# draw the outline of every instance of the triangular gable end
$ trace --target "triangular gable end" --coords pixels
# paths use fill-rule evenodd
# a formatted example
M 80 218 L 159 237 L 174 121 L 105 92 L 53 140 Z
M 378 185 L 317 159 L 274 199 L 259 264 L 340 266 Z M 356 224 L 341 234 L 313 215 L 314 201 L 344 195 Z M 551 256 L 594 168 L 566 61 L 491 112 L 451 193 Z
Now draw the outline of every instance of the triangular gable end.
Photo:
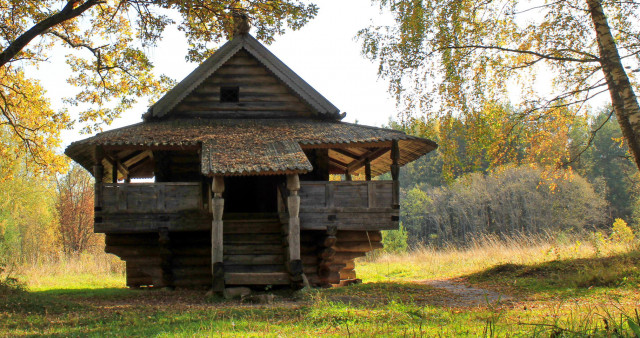
M 235 38 L 224 45 L 183 80 L 153 105 L 145 116 L 145 120 L 165 117 L 169 114 L 174 115 L 212 117 L 251 117 L 250 111 L 256 111 L 257 117 L 284 117 L 277 114 L 288 114 L 291 110 L 300 112 L 306 110 L 308 114 L 337 120 L 342 117 L 338 109 L 288 67 L 252 36 L 247 34 Z M 240 95 L 253 93 L 257 102 L 234 104 L 219 102 L 220 87 L 233 88 L 235 82 L 239 84 Z M 259 97 L 259 92 L 264 90 L 247 87 L 244 82 L 253 70 L 255 76 L 254 80 L 263 79 L 266 83 L 273 82 L 274 87 L 281 86 L 275 89 L 279 96 L 274 100 Z M 236 66 L 246 64 L 250 69 L 243 70 Z M 234 78 L 232 72 L 241 72 L 239 77 Z M 261 107 L 268 107 L 267 111 L 261 111 Z M 251 64 L 251 59 L 256 64 Z M 222 79 L 228 79 L 225 83 Z M 286 86 L 287 90 L 282 90 Z

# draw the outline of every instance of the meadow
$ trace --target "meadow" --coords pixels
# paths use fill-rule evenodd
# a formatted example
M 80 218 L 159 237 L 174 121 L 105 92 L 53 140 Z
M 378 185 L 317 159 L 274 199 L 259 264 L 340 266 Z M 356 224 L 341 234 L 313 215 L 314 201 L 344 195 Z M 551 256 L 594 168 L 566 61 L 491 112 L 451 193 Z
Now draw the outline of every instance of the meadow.
M 106 254 L 84 255 L 61 261 L 38 262 L 11 272 L 23 282 L 21 288 L 3 287 L 0 294 L 0 336 L 104 336 L 247 336 L 251 337 L 326 336 L 371 337 L 376 336 L 420 337 L 425 336 L 590 336 L 627 337 L 640 336 L 640 253 L 636 240 L 624 243 L 597 235 L 577 237 L 555 235 L 507 239 L 484 238 L 465 248 L 421 248 L 405 253 L 377 253 L 358 262 L 357 273 L 364 283 L 342 288 L 302 290 L 295 292 L 271 289 L 260 292 L 276 295 L 272 304 L 258 304 L 206 295 L 206 290 L 131 290 L 126 288 L 122 264 L 115 258 Z

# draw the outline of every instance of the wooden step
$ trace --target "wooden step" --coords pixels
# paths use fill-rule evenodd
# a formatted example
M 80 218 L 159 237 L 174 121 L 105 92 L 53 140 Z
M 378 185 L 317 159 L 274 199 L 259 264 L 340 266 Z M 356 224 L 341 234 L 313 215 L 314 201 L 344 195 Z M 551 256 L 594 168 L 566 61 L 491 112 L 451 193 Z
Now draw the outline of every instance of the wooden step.
M 227 220 L 223 221 L 223 233 L 227 235 L 232 234 L 281 234 L 281 225 L 278 219 L 247 219 L 245 220 Z
M 273 272 L 271 273 L 225 273 L 225 284 L 230 285 L 286 285 L 290 284 L 290 278 L 288 273 L 284 272 Z

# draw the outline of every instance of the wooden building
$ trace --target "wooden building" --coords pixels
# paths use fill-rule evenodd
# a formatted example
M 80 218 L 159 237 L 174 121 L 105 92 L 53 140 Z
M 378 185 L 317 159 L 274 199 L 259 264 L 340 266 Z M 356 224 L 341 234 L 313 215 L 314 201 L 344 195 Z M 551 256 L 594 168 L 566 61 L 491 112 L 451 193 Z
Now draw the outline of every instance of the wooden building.
M 241 34 L 229 41 L 153 105 L 143 116 L 143 122 L 102 133 L 71 144 L 65 153 L 93 173 L 95 180 L 95 232 L 106 234 L 106 251 L 117 255 L 126 261 L 127 285 L 131 287 L 212 287 L 217 292 L 230 285 L 284 285 L 299 286 L 306 282 L 316 286 L 344 285 L 355 280 L 354 259 L 381 246 L 381 230 L 397 229 L 399 213 L 399 167 L 437 148 L 434 142 L 393 130 L 340 122 L 344 115 L 249 34 Z M 392 180 L 370 180 L 390 170 Z M 342 175 L 343 181 L 330 181 L 330 174 Z M 155 178 L 142 183 L 131 182 L 137 178 Z M 359 175 L 367 180 L 351 181 L 351 175 Z

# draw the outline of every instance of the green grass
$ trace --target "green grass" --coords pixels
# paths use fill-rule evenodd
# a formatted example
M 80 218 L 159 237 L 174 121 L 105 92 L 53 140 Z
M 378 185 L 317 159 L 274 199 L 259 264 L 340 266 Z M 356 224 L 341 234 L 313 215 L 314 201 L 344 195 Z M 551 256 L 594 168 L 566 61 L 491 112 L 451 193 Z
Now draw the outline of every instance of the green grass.
M 358 271 L 367 283 L 342 288 L 305 290 L 298 292 L 279 291 L 273 304 L 251 304 L 205 296 L 205 291 L 130 290 L 125 288 L 122 274 L 98 273 L 61 273 L 38 276 L 37 283 L 28 285 L 25 291 L 0 292 L 0 336 L 190 336 L 304 337 L 309 336 L 349 336 L 356 337 L 389 336 L 413 337 L 428 336 L 607 336 L 611 337 L 640 335 L 634 331 L 639 320 L 635 312 L 640 302 L 639 282 L 640 253 L 636 251 L 613 251 L 601 258 L 586 253 L 549 257 L 543 248 L 532 248 L 538 255 L 526 255 L 525 249 L 520 248 L 522 259 L 513 259 L 515 251 L 504 250 L 502 259 L 495 252 L 481 260 L 478 252 L 452 252 L 431 257 L 431 261 L 451 262 L 451 266 L 430 268 L 424 263 L 412 264 L 420 260 L 419 254 L 383 258 L 358 265 Z M 508 295 L 510 299 L 491 304 L 471 305 L 450 291 L 425 284 L 423 279 L 455 277 L 454 281 Z M 470 257 L 468 261 L 454 264 L 465 257 Z

